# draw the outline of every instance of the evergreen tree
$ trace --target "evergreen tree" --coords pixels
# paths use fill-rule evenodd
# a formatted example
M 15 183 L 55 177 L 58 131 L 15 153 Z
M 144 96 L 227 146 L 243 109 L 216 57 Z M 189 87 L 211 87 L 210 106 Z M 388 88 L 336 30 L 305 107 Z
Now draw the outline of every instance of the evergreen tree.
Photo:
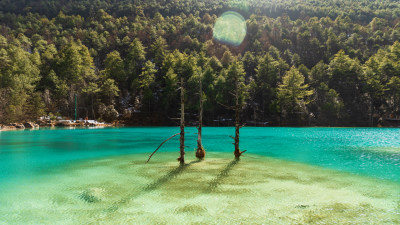
M 38 110 L 43 103 L 43 100 L 35 92 L 36 85 L 40 78 L 39 75 L 40 57 L 36 54 L 31 54 L 18 45 L 18 42 L 9 44 L 7 48 L 2 48 L 0 51 L 0 83 L 4 100 L 7 104 L 3 105 L 2 103 L 0 110 L 4 116 L 1 120 L 11 122 L 22 121 L 26 119 L 33 119 L 40 114 L 43 114 L 43 110 Z
M 142 104 L 144 104 L 143 108 L 147 109 L 146 108 L 150 111 L 151 103 L 153 96 L 154 91 L 153 90 L 155 79 L 155 75 L 157 71 L 155 68 L 155 63 L 154 65 L 151 61 L 147 61 L 145 64 L 142 72 L 139 76 L 139 86 L 141 90 L 142 94 Z
M 240 114 L 244 107 L 245 107 L 248 96 L 248 88 L 245 83 L 245 73 L 243 65 L 240 61 L 234 61 L 229 67 L 227 71 L 227 83 L 233 86 L 233 93 L 232 93 L 234 100 L 234 104 L 233 108 L 235 112 L 235 137 L 233 137 L 234 141 L 235 150 L 234 151 L 235 158 L 238 160 L 245 151 L 241 151 L 239 145 L 240 138 L 239 136 L 240 132 L 240 128 L 243 126 L 240 121 Z
M 105 67 L 104 72 L 106 78 L 110 78 L 115 80 L 119 85 L 121 87 L 125 85 L 125 82 L 127 78 L 124 67 L 124 63 L 118 51 L 114 51 L 110 53 L 109 53 L 106 58 L 104 62 Z
M 101 85 L 100 90 L 100 94 L 104 97 L 105 101 L 108 105 L 113 105 L 114 103 L 114 98 L 119 95 L 119 91 L 120 91 L 116 84 L 114 80 L 109 78 L 110 79 L 105 80 L 103 84 Z
M 143 65 L 146 60 L 146 55 L 145 48 L 142 44 L 139 39 L 134 39 L 130 45 L 129 47 L 127 56 L 125 60 L 127 70 L 129 79 L 128 78 L 128 83 L 131 84 L 133 80 L 136 80 L 141 72 L 142 68 Z
M 282 79 L 282 83 L 278 86 L 278 97 L 282 115 L 285 117 L 288 116 L 292 118 L 296 118 L 295 115 L 297 113 L 307 113 L 305 106 L 311 102 L 306 98 L 314 94 L 313 90 L 309 90 L 309 85 L 304 83 L 304 76 L 300 73 L 296 67 L 292 66 L 290 70 L 286 73 Z
M 257 85 L 255 92 L 256 101 L 260 103 L 260 107 L 264 119 L 265 114 L 270 116 L 274 111 L 272 107 L 273 103 L 276 99 L 276 91 L 279 75 L 278 62 L 268 53 L 262 57 L 259 61 L 256 69 L 256 73 L 255 82 Z

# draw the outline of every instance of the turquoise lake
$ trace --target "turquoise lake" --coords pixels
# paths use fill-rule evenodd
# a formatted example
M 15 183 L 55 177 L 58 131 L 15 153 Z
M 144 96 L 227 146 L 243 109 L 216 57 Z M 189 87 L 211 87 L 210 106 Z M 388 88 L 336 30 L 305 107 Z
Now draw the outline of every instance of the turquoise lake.
M 255 154 L 313 165 L 393 181 L 400 182 L 400 129 L 354 128 L 272 128 L 246 127 L 241 130 L 241 149 Z M 47 129 L 6 132 L 0 132 L 0 183 L 15 179 L 51 172 L 53 168 L 82 160 L 139 153 L 151 153 L 165 139 L 180 131 L 176 127 L 144 128 L 116 128 L 94 129 Z M 203 143 L 207 151 L 214 152 L 233 152 L 232 139 L 228 136 L 234 134 L 234 128 L 224 127 L 205 127 L 203 133 Z M 196 128 L 187 128 L 186 142 L 187 154 L 191 154 L 196 146 Z M 164 145 L 159 151 L 177 152 L 178 157 L 179 139 L 175 138 Z
M 239 161 L 234 160 L 232 140 L 229 136 L 234 134 L 234 127 L 205 127 L 203 135 L 203 144 L 207 151 L 205 160 L 199 162 L 194 156 L 197 129 L 186 128 L 186 164 L 180 167 L 177 161 L 179 144 L 178 137 L 169 141 L 155 154 L 149 163 L 145 164 L 149 154 L 164 140 L 180 130 L 175 127 L 139 127 L 133 128 L 75 129 L 48 129 L 0 132 L 0 224 L 190 224 L 400 224 L 400 129 L 350 128 L 262 128 L 246 127 L 241 130 L 241 150 L 248 150 Z

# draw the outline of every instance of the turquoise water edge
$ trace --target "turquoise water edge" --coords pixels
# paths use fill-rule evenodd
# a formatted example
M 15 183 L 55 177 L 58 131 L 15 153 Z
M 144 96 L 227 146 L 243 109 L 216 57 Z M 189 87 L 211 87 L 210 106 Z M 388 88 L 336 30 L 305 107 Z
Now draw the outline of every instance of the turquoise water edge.
M 203 132 L 203 143 L 208 153 L 204 161 L 196 161 L 194 154 L 196 146 L 197 130 L 192 127 L 186 128 L 186 166 L 180 167 L 176 159 L 179 155 L 179 137 L 167 142 L 154 156 L 149 164 L 144 164 L 148 156 L 163 140 L 180 131 L 175 127 L 134 127 L 128 128 L 80 129 L 48 129 L 0 132 L 0 225 L 5 224 L 333 224 L 400 224 L 400 129 L 354 128 L 274 128 L 246 127 L 241 130 L 241 150 L 247 150 L 240 161 L 233 160 L 232 127 L 204 127 Z
M 255 154 L 313 165 L 388 180 L 400 182 L 400 129 L 354 128 L 270 128 L 248 127 L 241 129 L 241 149 Z M 44 173 L 58 166 L 81 160 L 139 153 L 149 153 L 155 150 L 162 141 L 172 135 L 179 132 L 179 128 L 171 127 L 144 127 L 140 128 L 73 129 L 47 129 L 6 132 L 0 132 L 0 184 L 10 179 Z M 232 139 L 228 136 L 234 133 L 233 128 L 225 127 L 205 127 L 203 133 L 203 143 L 208 152 L 233 152 Z M 186 140 L 187 152 L 192 152 L 196 145 L 196 129 L 190 126 L 187 130 Z M 160 152 L 178 152 L 178 137 L 164 144 Z

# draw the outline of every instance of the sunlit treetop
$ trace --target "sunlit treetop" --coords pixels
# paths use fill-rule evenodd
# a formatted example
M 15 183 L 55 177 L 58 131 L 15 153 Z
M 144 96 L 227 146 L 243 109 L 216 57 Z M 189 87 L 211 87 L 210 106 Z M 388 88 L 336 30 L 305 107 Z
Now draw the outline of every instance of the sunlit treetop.
M 228 6 L 233 9 L 238 9 L 244 11 L 249 11 L 249 4 L 248 0 L 229 0 L 228 2 Z
M 222 14 L 217 20 L 214 26 L 213 33 L 213 38 L 223 43 L 235 46 L 239 46 L 243 41 L 246 35 L 247 31 L 246 21 L 238 12 L 229 11 Z

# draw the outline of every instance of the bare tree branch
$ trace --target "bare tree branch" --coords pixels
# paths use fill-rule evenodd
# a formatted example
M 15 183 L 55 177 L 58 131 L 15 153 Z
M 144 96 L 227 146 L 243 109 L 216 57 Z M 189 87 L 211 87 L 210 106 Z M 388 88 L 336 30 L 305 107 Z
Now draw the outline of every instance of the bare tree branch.
M 235 109 L 235 106 L 228 106 L 223 104 L 219 102 L 216 103 L 226 108 L 231 110 Z
M 150 155 L 148 161 L 147 159 L 146 164 L 150 161 L 151 157 L 157 152 L 157 150 L 161 148 L 161 146 L 169 140 L 176 136 L 180 134 L 181 133 L 176 133 L 178 134 L 175 134 L 170 137 L 161 143 L 157 149 Z

